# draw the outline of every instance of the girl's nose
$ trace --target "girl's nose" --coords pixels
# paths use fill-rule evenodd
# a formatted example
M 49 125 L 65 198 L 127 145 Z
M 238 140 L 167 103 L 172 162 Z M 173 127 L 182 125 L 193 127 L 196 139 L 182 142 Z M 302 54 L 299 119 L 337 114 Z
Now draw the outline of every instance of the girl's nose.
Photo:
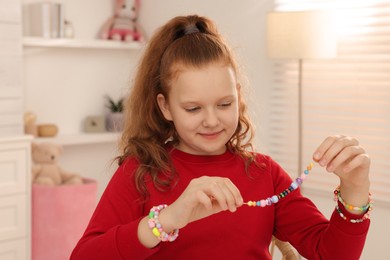
M 219 119 L 217 114 L 216 111 L 212 110 L 207 110 L 209 111 L 206 111 L 203 121 L 203 126 L 206 127 L 211 128 L 217 126 L 219 123 Z

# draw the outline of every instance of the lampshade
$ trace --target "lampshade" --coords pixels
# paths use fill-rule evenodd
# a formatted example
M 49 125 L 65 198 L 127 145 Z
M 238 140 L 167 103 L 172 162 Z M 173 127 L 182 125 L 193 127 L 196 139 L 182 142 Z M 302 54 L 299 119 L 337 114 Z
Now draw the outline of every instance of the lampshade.
M 267 19 L 267 53 L 270 58 L 279 59 L 317 59 L 334 58 L 337 54 L 337 36 L 334 29 L 332 16 L 329 12 L 313 11 L 305 12 L 273 12 L 268 14 Z

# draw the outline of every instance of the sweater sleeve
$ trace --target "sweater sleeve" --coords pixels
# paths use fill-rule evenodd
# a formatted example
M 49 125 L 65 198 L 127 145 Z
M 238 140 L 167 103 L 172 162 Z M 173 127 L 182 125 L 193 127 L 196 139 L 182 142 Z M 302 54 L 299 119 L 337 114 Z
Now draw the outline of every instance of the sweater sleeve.
M 333 213 L 330 220 L 326 219 L 313 203 L 308 199 L 302 196 L 299 188 L 284 198 L 275 205 L 275 218 L 274 235 L 279 239 L 285 241 L 289 241 L 298 251 L 303 256 L 308 259 L 329 259 L 336 260 L 359 259 L 364 246 L 366 237 L 370 224 L 370 220 L 366 220 L 360 223 L 352 223 L 341 218 L 336 210 Z M 282 168 L 274 161 L 270 160 L 270 168 L 273 176 L 275 187 L 275 194 L 278 194 L 291 184 L 292 180 Z M 347 217 L 356 219 L 362 217 L 351 214 L 344 209 L 343 205 L 339 204 L 340 209 Z
M 144 259 L 158 251 L 159 246 L 152 249 L 144 247 L 139 241 L 137 233 L 139 221 L 145 216 L 139 202 L 140 198 L 134 184 L 132 176 L 137 164 L 134 160 L 127 160 L 119 167 L 111 179 L 104 192 L 82 237 L 77 244 L 70 258 L 72 260 L 83 259 Z

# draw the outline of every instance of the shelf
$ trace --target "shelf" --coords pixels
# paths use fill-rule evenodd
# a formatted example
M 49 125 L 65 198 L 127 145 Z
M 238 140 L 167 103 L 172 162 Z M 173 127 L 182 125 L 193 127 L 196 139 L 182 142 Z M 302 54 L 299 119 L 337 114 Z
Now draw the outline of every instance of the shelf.
M 23 46 L 28 47 L 42 47 L 65 48 L 75 48 L 98 49 L 106 49 L 129 50 L 137 50 L 142 48 L 143 44 L 136 42 L 129 42 L 131 43 L 112 41 L 106 40 L 90 39 L 92 40 L 86 39 L 69 39 L 63 38 L 53 39 L 49 39 L 37 37 L 23 37 Z
M 54 137 L 39 137 L 34 139 L 33 141 L 36 142 L 52 142 L 65 146 L 73 146 L 89 144 L 111 143 L 118 142 L 120 137 L 120 133 L 84 133 L 80 134 L 66 135 L 61 135 Z

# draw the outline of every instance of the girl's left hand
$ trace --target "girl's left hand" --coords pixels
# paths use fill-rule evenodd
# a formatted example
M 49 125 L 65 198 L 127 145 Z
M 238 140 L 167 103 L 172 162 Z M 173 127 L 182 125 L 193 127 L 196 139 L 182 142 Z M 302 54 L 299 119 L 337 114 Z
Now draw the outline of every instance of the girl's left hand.
M 369 182 L 369 177 L 370 159 L 368 155 L 355 138 L 341 135 L 327 137 L 316 150 L 313 156 L 313 159 L 326 169 L 328 172 L 332 172 L 339 177 L 342 183 L 352 187 L 359 187 L 367 185 Z

